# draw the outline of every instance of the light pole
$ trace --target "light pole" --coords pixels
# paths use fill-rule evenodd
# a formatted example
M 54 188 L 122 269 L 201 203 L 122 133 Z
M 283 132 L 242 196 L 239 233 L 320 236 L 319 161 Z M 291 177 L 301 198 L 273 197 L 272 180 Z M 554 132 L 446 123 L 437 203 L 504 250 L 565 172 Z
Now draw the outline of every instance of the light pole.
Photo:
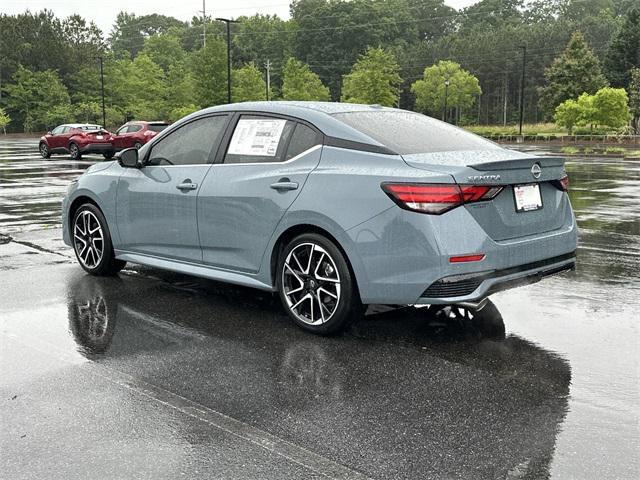
M 227 77 L 228 103 L 231 103 L 231 60 L 230 25 L 232 23 L 239 23 L 238 21 L 230 19 L 222 18 L 215 18 L 219 21 L 225 22 L 226 26 L 227 46 Z
M 522 63 L 522 67 L 520 89 L 520 101 L 519 124 L 519 135 L 522 136 L 523 121 L 524 107 L 524 95 L 525 79 L 526 57 L 526 45 L 519 46 L 523 49 Z
M 102 125 L 103 128 L 106 128 L 106 119 L 105 102 L 104 83 L 103 62 L 103 58 L 104 57 L 100 56 L 98 57 L 100 66 L 101 86 L 102 109 L 102 116 L 103 120 Z
M 448 79 L 444 81 L 445 87 L 445 91 L 444 106 L 443 117 L 443 121 L 447 121 L 447 108 L 448 92 L 448 88 L 450 83 Z

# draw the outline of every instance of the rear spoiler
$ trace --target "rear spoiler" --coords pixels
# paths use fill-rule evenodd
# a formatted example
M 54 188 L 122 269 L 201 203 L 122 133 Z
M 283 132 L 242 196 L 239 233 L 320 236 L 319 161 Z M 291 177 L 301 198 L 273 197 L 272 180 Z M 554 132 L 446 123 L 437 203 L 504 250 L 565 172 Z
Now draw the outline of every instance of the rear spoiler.
M 467 165 L 467 166 L 476 170 L 504 170 L 521 169 L 524 165 L 537 163 L 542 167 L 562 167 L 566 160 L 562 157 L 531 157 L 529 158 L 523 158 L 504 160 L 485 162 Z

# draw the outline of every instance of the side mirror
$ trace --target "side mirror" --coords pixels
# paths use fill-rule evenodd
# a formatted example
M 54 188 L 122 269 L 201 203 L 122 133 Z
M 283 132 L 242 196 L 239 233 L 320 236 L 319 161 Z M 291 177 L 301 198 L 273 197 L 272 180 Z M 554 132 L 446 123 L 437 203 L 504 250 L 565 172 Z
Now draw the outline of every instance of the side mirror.
M 118 161 L 120 165 L 126 168 L 140 168 L 141 166 L 139 162 L 138 155 L 138 150 L 135 148 L 129 148 L 120 152 L 117 156 Z

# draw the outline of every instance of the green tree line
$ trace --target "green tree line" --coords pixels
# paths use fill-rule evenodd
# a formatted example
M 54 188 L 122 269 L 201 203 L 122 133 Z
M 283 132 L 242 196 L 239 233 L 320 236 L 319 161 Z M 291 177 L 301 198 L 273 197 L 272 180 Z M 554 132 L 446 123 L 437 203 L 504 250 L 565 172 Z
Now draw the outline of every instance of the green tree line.
M 233 100 L 289 99 L 346 101 L 397 105 L 458 122 L 488 124 L 517 122 L 524 46 L 526 49 L 524 112 L 526 123 L 552 119 L 559 104 L 584 94 L 593 95 L 603 87 L 626 88 L 636 126 L 638 115 L 632 104 L 638 94 L 631 89 L 634 68 L 640 67 L 640 11 L 633 0 L 483 0 L 458 12 L 440 0 L 293 0 L 288 20 L 272 15 L 241 16 L 232 27 Z M 107 121 L 111 127 L 131 118 L 174 119 L 199 108 L 226 102 L 226 40 L 223 23 L 195 16 L 189 23 L 158 14 L 139 16 L 121 11 L 109 33 L 102 33 L 96 25 L 76 15 L 61 20 L 48 10 L 0 16 L 0 104 L 9 120 L 4 123 L 8 130 L 40 130 L 68 120 L 102 122 L 99 59 L 103 59 Z M 270 61 L 270 88 L 267 92 L 265 62 Z

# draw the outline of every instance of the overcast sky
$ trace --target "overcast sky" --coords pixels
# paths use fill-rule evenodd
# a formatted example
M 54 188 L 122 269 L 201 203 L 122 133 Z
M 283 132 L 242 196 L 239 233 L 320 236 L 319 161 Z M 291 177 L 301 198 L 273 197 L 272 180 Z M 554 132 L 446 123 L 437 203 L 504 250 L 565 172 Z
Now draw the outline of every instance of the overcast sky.
M 102 29 L 104 34 L 108 34 L 119 11 L 126 11 L 140 15 L 155 13 L 171 16 L 186 21 L 197 15 L 201 15 L 202 5 L 202 0 L 41 0 L 0 0 L 0 13 L 13 14 L 24 12 L 27 8 L 33 12 L 46 8 L 52 10 L 56 16 L 63 18 L 76 13 L 89 20 L 93 20 Z M 289 3 L 285 0 L 206 0 L 207 16 L 236 17 L 242 15 L 251 15 L 256 13 L 269 14 L 277 14 L 283 18 L 288 18 L 289 12 Z M 461 8 L 474 3 L 479 0 L 445 0 L 445 3 L 455 8 Z

